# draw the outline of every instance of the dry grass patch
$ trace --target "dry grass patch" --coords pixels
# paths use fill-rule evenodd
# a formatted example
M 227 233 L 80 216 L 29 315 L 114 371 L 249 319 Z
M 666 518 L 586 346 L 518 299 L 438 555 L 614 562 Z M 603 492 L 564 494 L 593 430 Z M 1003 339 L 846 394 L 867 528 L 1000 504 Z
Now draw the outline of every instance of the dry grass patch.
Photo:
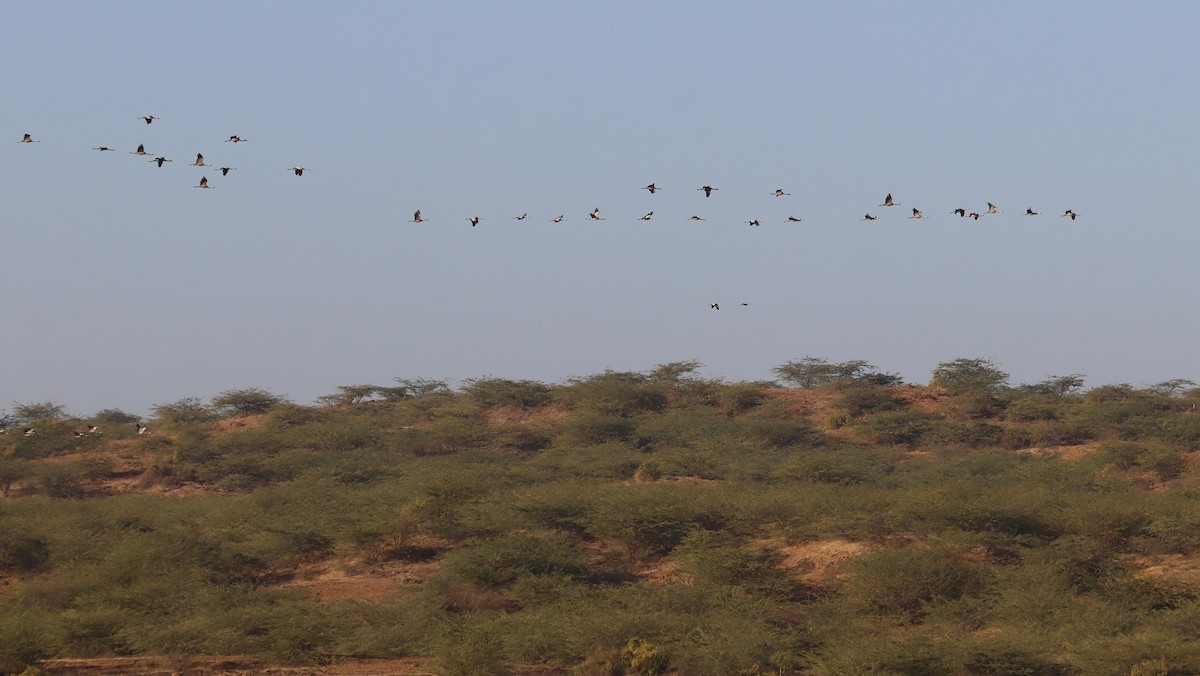
M 821 585 L 838 578 L 843 565 L 857 557 L 877 549 L 865 543 L 839 539 L 813 541 L 795 545 L 780 545 L 776 543 L 762 543 L 778 552 L 783 557 L 780 566 L 796 575 L 799 580 L 809 585 Z
M 1163 580 L 1181 585 L 1192 591 L 1200 591 L 1200 554 L 1164 554 L 1138 557 L 1132 561 L 1139 571 L 1134 575 L 1139 578 Z
M 1088 455 L 1098 450 L 1101 445 L 1098 443 L 1088 443 L 1084 444 L 1040 447 L 1022 449 L 1016 452 L 1035 455 L 1045 457 L 1051 457 L 1064 460 L 1076 460 Z
M 309 594 L 322 603 L 346 600 L 351 600 L 374 603 L 379 602 L 398 589 L 418 587 L 439 570 L 440 564 L 434 561 L 416 562 L 389 561 L 376 564 L 369 564 L 341 559 L 329 559 L 298 567 L 292 572 L 284 575 L 282 580 L 276 585 L 280 588 L 301 590 Z

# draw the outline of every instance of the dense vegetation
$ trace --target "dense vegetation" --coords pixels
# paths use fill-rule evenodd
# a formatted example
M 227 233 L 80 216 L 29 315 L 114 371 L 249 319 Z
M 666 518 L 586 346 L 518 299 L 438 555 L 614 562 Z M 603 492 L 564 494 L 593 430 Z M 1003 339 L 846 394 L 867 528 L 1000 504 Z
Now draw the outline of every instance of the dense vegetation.
M 1200 673 L 1200 464 L 1200 388 L 1185 380 L 1144 388 L 1113 384 L 1084 391 L 1076 374 L 1016 387 L 990 360 L 962 359 L 941 364 L 928 386 L 909 386 L 863 362 L 836 364 L 808 358 L 775 369 L 785 383 L 728 383 L 698 378 L 694 361 L 666 364 L 644 373 L 606 372 L 557 385 L 479 377 L 454 390 L 435 380 L 398 380 L 396 386 L 345 385 L 310 408 L 257 388 L 157 406 L 147 434 L 137 434 L 138 418 L 113 409 L 75 419 L 55 403 L 13 405 L 0 454 L 0 671 L 19 672 L 47 657 L 250 653 L 278 663 L 326 663 L 353 656 L 416 656 L 447 673 L 504 673 L 517 665 L 543 665 L 583 674 L 736 673 L 1166 674 Z

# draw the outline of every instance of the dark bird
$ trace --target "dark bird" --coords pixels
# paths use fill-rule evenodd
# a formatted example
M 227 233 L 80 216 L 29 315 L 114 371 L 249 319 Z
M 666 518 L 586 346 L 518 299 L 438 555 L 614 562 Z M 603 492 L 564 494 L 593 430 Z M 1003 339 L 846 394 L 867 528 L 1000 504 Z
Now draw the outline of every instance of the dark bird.
M 36 143 L 41 141 L 32 139 L 31 134 L 25 133 L 22 140 L 17 143 Z
M 309 169 L 297 165 L 288 170 L 291 171 L 297 176 L 302 176 L 304 171 Z
M 792 222 L 797 223 L 802 222 L 803 219 L 794 217 L 795 216 L 788 216 L 787 219 L 788 222 Z
M 1074 211 L 1069 209 L 1061 216 L 1068 217 L 1072 220 L 1076 219 L 1077 215 Z
M 696 189 L 705 193 L 705 197 L 710 197 L 712 192 L 719 189 L 706 185 Z
M 208 181 L 206 177 L 202 177 L 198 186 L 192 186 L 195 188 L 211 189 L 212 187 L 208 185 Z
M 974 220 L 978 220 L 980 218 L 980 214 L 977 212 L 971 212 L 968 216 Z
M 113 151 L 114 149 L 108 147 L 102 146 L 100 147 L 94 147 L 93 150 L 102 151 L 100 152 L 109 151 Z
M 694 215 L 688 218 L 688 220 L 695 221 L 700 221 L 707 220 L 698 215 Z
M 472 227 L 477 226 L 482 219 L 476 216 L 473 216 L 466 219 L 470 222 Z
M 142 119 L 149 125 L 155 120 L 159 119 L 158 117 L 151 115 L 142 116 L 138 119 Z
M 987 206 L 987 214 L 993 214 L 1000 213 L 1000 211 L 996 205 L 988 201 Z
M 161 168 L 164 162 L 173 162 L 173 160 L 168 159 L 162 156 L 160 156 L 148 161 L 156 164 Z
M 198 153 L 195 162 L 189 166 L 199 166 L 197 167 L 213 166 L 204 162 L 204 158 L 202 154 Z
M 747 224 L 754 227 L 758 227 L 761 225 L 759 220 L 757 219 L 752 219 L 747 221 Z
M 228 139 L 224 142 L 229 142 L 238 143 L 246 140 L 237 135 L 233 135 Z
M 773 194 L 777 197 L 782 196 L 789 196 L 790 194 L 791 193 L 787 193 L 782 189 L 776 189 Z
M 895 202 L 894 202 L 891 194 L 890 193 L 885 196 L 885 201 L 878 206 L 896 206 L 900 204 Z
M 647 190 L 652 194 L 661 189 L 657 187 L 655 183 L 651 183 L 643 188 L 643 189 Z
M 231 171 L 236 170 L 236 168 L 230 167 L 221 167 L 218 169 L 222 174 L 223 176 L 227 176 L 230 170 Z
M 861 220 L 868 221 L 878 220 L 879 217 L 870 215 L 868 212 Z
M 719 304 L 720 303 L 711 303 L 710 306 L 711 309 L 719 310 L 720 309 Z
M 965 217 L 966 216 L 966 212 L 964 208 L 956 208 L 952 213 L 957 215 L 961 217 Z
M 552 219 L 551 222 L 554 223 L 560 223 L 566 219 L 564 215 L 560 214 Z
M 654 220 L 654 212 L 648 212 L 638 219 L 646 222 L 647 221 Z
M 908 218 L 918 219 L 925 218 L 922 212 L 915 208 L 913 208 L 912 211 L 913 215 Z
M 589 219 L 594 221 L 603 220 L 607 220 L 599 216 L 600 212 L 598 206 L 589 215 Z
M 1030 216 L 1034 216 L 1039 215 L 1039 213 L 1032 210 L 1034 209 L 1028 207 L 1024 215 Z
M 131 152 L 130 154 L 141 155 L 145 156 L 151 154 L 146 152 L 144 148 L 144 144 L 139 144 L 136 151 Z
M 412 220 L 409 222 L 421 223 L 427 220 L 423 218 L 420 209 L 414 212 Z
M 516 220 L 523 221 L 521 220 L 526 220 L 528 216 L 527 213 L 523 213 L 513 217 Z

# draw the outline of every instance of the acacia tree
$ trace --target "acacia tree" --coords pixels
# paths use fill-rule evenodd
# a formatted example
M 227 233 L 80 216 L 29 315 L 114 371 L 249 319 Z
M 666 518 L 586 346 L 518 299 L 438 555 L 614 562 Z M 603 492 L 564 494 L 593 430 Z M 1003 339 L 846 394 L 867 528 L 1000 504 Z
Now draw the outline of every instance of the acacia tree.
M 276 395 L 262 388 L 246 388 L 235 390 L 227 390 L 211 400 L 212 407 L 224 414 L 249 415 L 265 413 L 277 405 L 288 402 L 287 397 L 280 395 Z
M 13 403 L 11 417 L 18 423 L 26 424 L 66 418 L 68 414 L 65 406 L 52 401 L 35 403 Z
M 979 391 L 994 392 L 1006 387 L 1010 375 L 1001 370 L 996 362 L 988 358 L 978 357 L 976 358 L 960 358 L 938 364 L 932 373 L 931 385 L 941 386 L 953 392 Z
M 881 372 L 874 366 L 864 360 L 854 360 L 838 363 L 831 363 L 823 358 L 806 356 L 798 360 L 776 367 L 771 371 L 781 380 L 801 388 L 822 387 L 838 383 L 859 382 L 870 382 L 878 385 L 891 386 L 902 384 L 900 375 Z

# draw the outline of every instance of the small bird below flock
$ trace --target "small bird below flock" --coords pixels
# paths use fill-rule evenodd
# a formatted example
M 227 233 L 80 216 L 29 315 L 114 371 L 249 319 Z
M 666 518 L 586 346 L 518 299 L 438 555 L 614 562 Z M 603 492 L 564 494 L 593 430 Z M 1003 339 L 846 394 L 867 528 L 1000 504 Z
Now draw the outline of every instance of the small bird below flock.
M 208 180 L 206 177 L 202 177 L 200 181 L 199 185 L 192 187 L 206 189 L 210 189 L 213 187 L 208 185 Z
M 227 176 L 230 170 L 231 171 L 236 170 L 236 168 L 230 167 L 221 167 L 218 169 L 222 174 L 223 176 Z
M 141 155 L 143 156 L 151 154 L 145 151 L 144 144 L 139 144 L 136 151 L 133 151 L 129 154 Z
M 705 197 L 710 197 L 712 192 L 719 189 L 706 185 L 696 190 L 705 192 Z
M 161 168 L 165 162 L 173 162 L 173 160 L 168 159 L 162 156 L 160 156 L 153 159 L 149 160 L 149 162 L 155 163 Z
M 892 194 L 887 194 L 883 203 L 878 206 L 896 206 L 900 204 L 893 201 Z

